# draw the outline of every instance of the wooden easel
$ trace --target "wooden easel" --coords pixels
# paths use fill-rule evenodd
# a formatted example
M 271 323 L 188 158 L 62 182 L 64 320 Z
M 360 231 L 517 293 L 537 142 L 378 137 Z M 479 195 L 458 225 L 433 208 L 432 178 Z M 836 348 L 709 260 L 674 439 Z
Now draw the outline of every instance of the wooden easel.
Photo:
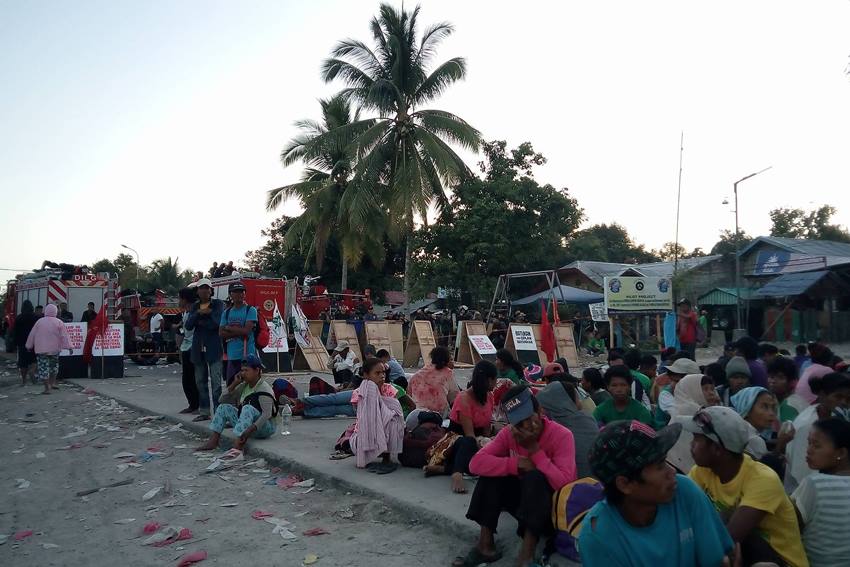
M 363 356 L 360 347 L 360 343 L 354 326 L 345 321 L 337 320 L 331 321 L 331 331 L 337 343 L 344 340 L 348 342 L 351 350 L 360 361 L 363 361 Z
M 312 335 L 321 339 L 323 327 L 324 322 L 320 320 L 311 320 L 307 322 Z
M 436 345 L 432 325 L 430 321 L 413 321 L 404 355 L 403 365 L 407 368 L 414 368 L 418 367 L 420 356 L 425 361 L 425 357 Z
M 389 325 L 387 321 L 366 321 L 364 326 L 365 328 L 366 342 L 375 347 L 376 352 L 384 348 L 393 355 L 392 344 L 389 333 Z
M 461 321 L 459 324 L 459 348 L 455 360 L 456 367 L 464 367 L 461 365 L 472 366 L 480 359 L 480 357 L 471 344 L 469 338 L 470 335 L 486 335 L 486 328 L 484 323 L 480 321 Z
M 512 323 L 508 329 L 504 348 L 510 351 L 519 362 L 523 364 L 530 363 L 538 363 L 545 366 L 547 360 L 546 355 L 541 349 L 541 340 L 540 325 L 528 323 L 514 324 Z M 528 360 L 521 360 L 518 351 L 514 342 L 513 332 L 511 327 L 530 327 L 532 331 L 537 349 L 537 353 L 536 360 L 532 361 Z M 521 351 L 527 353 L 532 351 Z
M 553 327 L 556 343 L 556 347 L 558 355 L 566 360 L 571 369 L 577 368 L 579 364 L 574 336 L 574 328 L 573 323 L 563 323 Z
M 296 342 L 295 356 L 291 367 L 295 370 L 309 370 L 317 372 L 330 372 L 327 364 L 329 357 L 328 353 L 324 345 L 308 330 L 308 336 L 310 343 L 310 347 L 303 347 Z
M 405 351 L 405 345 L 403 335 L 403 325 L 401 321 L 386 321 L 388 328 L 391 347 L 390 351 L 393 357 L 397 359 L 403 358 Z

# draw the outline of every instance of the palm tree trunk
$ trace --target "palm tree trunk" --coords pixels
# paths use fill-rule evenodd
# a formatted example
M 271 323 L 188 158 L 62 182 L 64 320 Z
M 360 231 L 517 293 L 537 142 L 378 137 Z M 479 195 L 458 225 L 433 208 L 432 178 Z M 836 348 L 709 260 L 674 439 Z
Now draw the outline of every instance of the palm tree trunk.
M 406 242 L 405 257 L 404 279 L 403 284 L 403 291 L 405 298 L 405 315 L 409 316 L 410 310 L 410 274 L 411 252 L 411 234 L 409 231 Z
M 341 288 L 340 292 L 344 292 L 348 287 L 348 263 L 347 259 L 343 256 L 342 263 Z

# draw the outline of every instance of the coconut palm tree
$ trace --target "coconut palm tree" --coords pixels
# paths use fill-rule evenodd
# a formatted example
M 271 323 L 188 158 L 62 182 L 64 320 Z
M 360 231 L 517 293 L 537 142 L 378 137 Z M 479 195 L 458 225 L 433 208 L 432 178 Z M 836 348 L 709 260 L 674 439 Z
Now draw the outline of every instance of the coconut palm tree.
M 425 221 L 430 206 L 436 205 L 438 212 L 450 205 L 444 189 L 472 173 L 449 144 L 477 151 L 481 134 L 461 118 L 446 111 L 422 108 L 467 74 L 464 58 L 452 58 L 429 71 L 438 45 L 455 30 L 451 24 L 444 22 L 430 26 L 418 37 L 418 6 L 411 13 L 382 3 L 378 15 L 369 23 L 375 45 L 373 49 L 359 40 L 347 39 L 338 43 L 322 66 L 322 77 L 327 83 L 339 79 L 347 85 L 340 95 L 379 115 L 377 119 L 353 120 L 350 125 L 338 128 L 313 141 L 320 145 L 332 140 L 338 143 L 353 137 L 354 153 L 353 178 L 340 200 L 341 216 L 356 224 L 367 223 L 376 210 L 386 207 L 394 221 L 391 227 L 394 237 L 405 235 L 408 239 L 405 267 L 404 290 L 409 291 L 410 246 L 409 239 L 417 219 Z M 307 146 L 304 154 L 313 155 L 318 148 Z
M 172 261 L 171 257 L 159 259 L 154 260 L 146 270 L 145 283 L 154 290 L 159 289 L 165 292 L 169 295 L 174 295 L 191 281 L 192 271 L 181 271 L 178 264 L 179 257 Z
M 369 121 L 360 121 L 358 112 L 352 113 L 351 103 L 343 97 L 336 96 L 330 99 L 319 101 L 322 108 L 322 121 L 304 120 L 295 122 L 301 132 L 288 143 L 281 153 L 281 161 L 285 167 L 301 161 L 306 167 L 299 182 L 267 191 L 266 209 L 270 211 L 276 209 L 284 199 L 295 198 L 305 210 L 293 223 L 284 238 L 284 247 L 300 249 L 308 258 L 313 256 L 318 272 L 323 267 L 327 245 L 333 233 L 338 239 L 342 254 L 342 290 L 347 289 L 347 274 L 349 266 L 356 268 L 366 255 L 375 263 L 382 264 L 384 256 L 383 242 L 385 215 L 379 210 L 370 223 L 352 223 L 349 216 L 341 214 L 340 203 L 348 187 L 352 171 L 351 141 L 368 127 Z M 348 128 L 345 136 L 328 136 L 340 128 L 350 126 L 353 122 L 361 123 L 360 127 Z

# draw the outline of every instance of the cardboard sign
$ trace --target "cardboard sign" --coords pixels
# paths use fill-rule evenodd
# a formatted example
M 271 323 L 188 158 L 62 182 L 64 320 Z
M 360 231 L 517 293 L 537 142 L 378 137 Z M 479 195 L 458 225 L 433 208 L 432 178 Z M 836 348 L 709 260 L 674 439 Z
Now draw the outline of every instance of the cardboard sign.
M 604 300 L 609 313 L 665 313 L 673 309 L 672 279 L 665 277 L 604 277 Z
M 124 352 L 124 324 L 110 324 L 102 336 L 98 335 L 95 339 L 92 350 L 92 354 L 96 356 L 123 356 Z
M 535 353 L 538 349 L 535 338 L 535 335 L 531 326 L 525 326 L 511 325 L 510 328 L 513 339 L 513 345 L 516 350 L 535 351 Z
M 608 315 L 606 307 L 604 302 L 589 304 L 589 307 L 592 320 L 596 322 L 608 322 Z
M 75 322 L 73 323 L 64 323 L 67 332 L 69 336 L 73 353 L 69 355 L 67 350 L 60 351 L 60 356 L 82 356 L 83 352 L 86 335 L 87 323 Z
M 487 335 L 470 335 L 469 338 L 470 342 L 480 356 L 496 354 L 497 350 Z

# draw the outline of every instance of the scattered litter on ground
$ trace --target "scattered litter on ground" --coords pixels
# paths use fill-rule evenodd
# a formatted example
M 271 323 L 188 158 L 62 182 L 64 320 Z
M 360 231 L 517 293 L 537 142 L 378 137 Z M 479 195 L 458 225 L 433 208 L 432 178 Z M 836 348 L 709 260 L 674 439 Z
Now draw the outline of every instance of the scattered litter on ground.
M 291 488 L 303 480 L 299 475 L 293 474 L 288 475 L 290 476 L 275 479 L 275 482 L 278 487 L 282 489 L 287 489 Z
M 292 486 L 304 488 L 309 488 L 314 486 L 315 484 L 315 480 L 313 479 L 309 479 L 296 483 Z
M 34 534 L 33 530 L 24 530 L 18 532 L 14 534 L 14 537 L 15 541 L 22 541 L 27 538 L 32 536 Z
M 265 518 L 273 517 L 274 515 L 273 513 L 259 510 L 257 510 L 252 513 L 252 518 L 256 520 L 262 520 Z
M 183 556 L 178 563 L 177 567 L 187 567 L 193 564 L 206 560 L 208 556 L 206 551 L 198 551 Z
M 317 527 L 304 531 L 303 535 L 307 536 L 311 536 L 328 535 L 330 532 L 321 527 Z
M 42 459 L 46 458 L 46 454 L 44 452 L 38 451 L 37 453 L 36 451 L 35 457 L 38 459 Z
M 337 512 L 337 515 L 342 518 L 347 519 L 351 519 L 354 517 L 354 513 L 350 508 L 346 508 Z
M 31 485 L 30 481 L 27 480 L 22 478 L 17 478 L 19 479 L 15 479 L 17 489 L 28 489 Z
M 130 458 L 134 458 L 136 455 L 133 453 L 125 451 L 113 455 L 113 458 L 117 459 Z
M 83 491 L 77 492 L 75 495 L 78 497 L 86 496 L 103 490 L 107 488 L 112 488 L 132 484 L 134 479 L 126 479 L 121 481 L 100 487 Z
M 196 479 L 198 477 L 195 475 L 188 474 L 185 474 L 177 476 L 177 479 L 183 481 L 191 481 Z
M 137 520 L 134 518 L 123 518 L 125 519 L 120 519 L 113 522 L 115 524 L 117 524 L 122 525 L 131 523 Z
M 313 554 L 307 554 L 303 562 L 304 565 L 310 565 L 314 564 L 318 561 L 319 557 L 317 555 Z
M 88 429 L 84 428 L 80 428 L 78 427 L 75 431 L 64 436 L 60 438 L 63 439 L 68 439 L 81 436 L 86 434 L 88 433 Z
M 145 493 L 142 497 L 142 501 L 148 501 L 155 497 L 163 488 L 163 486 L 159 486 L 152 489 Z
M 44 549 L 55 549 L 60 547 L 59 545 L 51 543 L 42 543 L 41 546 Z
M 223 503 L 218 506 L 220 507 L 227 508 L 234 507 L 238 505 L 238 503 Z

